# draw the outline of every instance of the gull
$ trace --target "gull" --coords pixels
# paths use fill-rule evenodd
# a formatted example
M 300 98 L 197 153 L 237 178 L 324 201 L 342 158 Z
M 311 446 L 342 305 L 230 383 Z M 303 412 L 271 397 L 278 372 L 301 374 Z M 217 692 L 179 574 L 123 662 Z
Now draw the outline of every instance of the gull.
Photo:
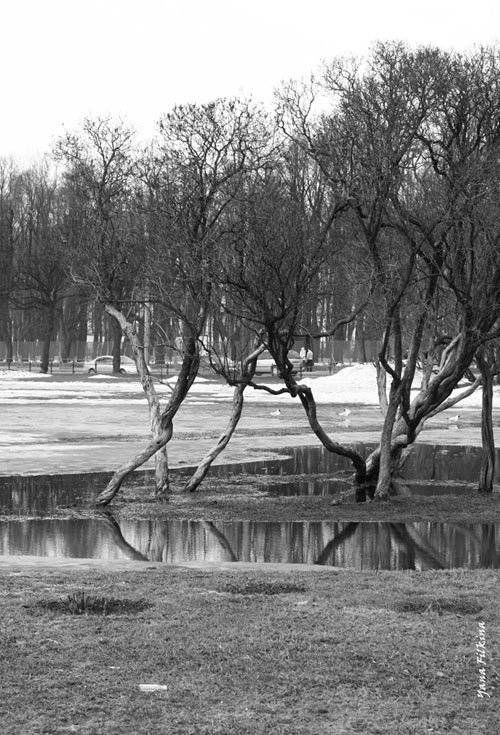
M 351 413 L 351 412 L 347 407 L 337 415 L 347 418 Z
M 280 409 L 277 409 L 277 410 L 270 413 L 271 416 L 277 417 L 281 415 L 281 413 Z
M 460 419 L 460 415 L 458 414 L 454 416 L 449 418 L 448 421 L 450 423 L 458 423 Z

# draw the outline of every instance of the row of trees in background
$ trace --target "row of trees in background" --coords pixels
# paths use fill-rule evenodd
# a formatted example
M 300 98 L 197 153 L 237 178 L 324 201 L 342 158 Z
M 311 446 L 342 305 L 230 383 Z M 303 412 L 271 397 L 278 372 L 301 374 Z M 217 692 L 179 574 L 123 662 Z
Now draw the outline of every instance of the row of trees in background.
M 451 54 L 435 48 L 410 49 L 398 43 L 377 45 L 368 59 L 338 59 L 325 66 L 322 77 L 307 84 L 292 83 L 279 91 L 274 117 L 249 101 L 232 100 L 178 107 L 160 119 L 157 138 L 147 149 L 137 150 L 131 129 L 107 119 L 89 120 L 59 141 L 55 153 L 57 176 L 48 167 L 20 174 L 3 164 L 0 209 L 0 327 L 2 340 L 9 340 L 11 309 L 34 310 L 45 335 L 53 334 L 57 316 L 67 310 L 81 330 L 98 303 L 114 324 L 114 356 L 118 370 L 121 335 L 125 335 L 137 363 L 150 409 L 153 440 L 138 457 L 117 473 L 100 499 L 108 503 L 128 473 L 156 454 L 158 493 L 168 492 L 166 447 L 172 435 L 174 417 L 195 379 L 203 353 L 235 388 L 234 409 L 225 436 L 204 463 L 204 472 L 238 423 L 245 388 L 275 390 L 256 384 L 253 378 L 258 351 L 269 348 L 280 370 L 283 390 L 302 403 L 312 429 L 326 448 L 351 458 L 359 494 L 387 498 L 398 464 L 429 418 L 455 402 L 452 393 L 475 360 L 484 383 L 484 432 L 491 428 L 491 384 L 500 305 L 500 56 L 497 48 L 482 49 L 469 55 Z M 379 396 L 385 419 L 379 447 L 367 458 L 329 437 L 318 421 L 312 388 L 297 382 L 287 355 L 299 337 L 324 337 L 337 335 L 349 325 L 379 339 Z M 159 406 L 144 350 L 153 333 L 155 343 L 177 351 L 181 362 L 178 380 L 166 407 Z M 410 391 L 418 367 L 423 368 L 422 390 L 412 399 Z M 483 486 L 492 487 L 492 453 Z
M 211 104 L 176 108 L 160 122 L 158 139 L 146 149 L 137 147 L 133 131 L 124 124 L 107 119 L 85 120 L 81 130 L 58 141 L 54 157 L 21 172 L 12 161 L 0 160 L 0 340 L 7 363 L 22 357 L 34 359 L 35 354 L 22 354 L 21 344 L 36 344 L 42 370 L 46 372 L 57 341 L 57 355 L 63 360 L 85 360 L 88 335 L 92 335 L 94 356 L 101 343 L 112 344 L 117 361 L 120 355 L 121 332 L 104 307 L 103 292 L 116 304 L 128 300 L 148 354 L 148 361 L 174 361 L 182 352 L 182 331 L 177 312 L 186 296 L 184 286 L 198 289 L 199 283 L 189 282 L 197 255 L 185 242 L 219 239 L 218 250 L 228 238 L 241 237 L 257 221 L 257 195 L 275 197 L 265 203 L 265 216 L 277 225 L 273 211 L 284 217 L 278 189 L 294 185 L 284 177 L 310 176 L 311 161 L 281 134 L 274 121 L 250 102 L 219 100 Z M 315 298 L 302 306 L 302 328 L 304 341 L 324 329 L 341 306 L 348 309 L 357 288 L 347 262 L 327 265 L 318 272 Z M 204 332 L 207 342 L 237 359 L 248 342 L 248 329 L 229 308 L 207 315 Z M 365 313 L 356 326 L 361 339 L 377 339 L 380 332 L 374 315 Z M 175 290 L 165 283 L 165 273 L 173 267 L 178 271 Z M 163 280 L 160 290 L 172 292 L 167 304 L 155 298 L 159 278 Z M 338 334 L 340 338 L 351 339 L 354 324 Z M 213 206 L 217 221 L 210 221 L 205 206 Z M 295 227 L 302 227 L 299 210 L 294 211 Z

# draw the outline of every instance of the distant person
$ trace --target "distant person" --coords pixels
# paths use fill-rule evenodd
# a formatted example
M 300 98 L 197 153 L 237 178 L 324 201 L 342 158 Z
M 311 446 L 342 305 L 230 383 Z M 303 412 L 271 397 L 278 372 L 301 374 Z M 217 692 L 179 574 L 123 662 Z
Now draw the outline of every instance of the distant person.
M 302 361 L 302 366 L 305 367 L 306 363 L 306 350 L 304 346 L 302 346 L 300 350 L 299 355 Z
M 306 371 L 308 372 L 312 372 L 314 363 L 314 358 L 313 353 L 311 349 L 308 349 L 306 355 Z

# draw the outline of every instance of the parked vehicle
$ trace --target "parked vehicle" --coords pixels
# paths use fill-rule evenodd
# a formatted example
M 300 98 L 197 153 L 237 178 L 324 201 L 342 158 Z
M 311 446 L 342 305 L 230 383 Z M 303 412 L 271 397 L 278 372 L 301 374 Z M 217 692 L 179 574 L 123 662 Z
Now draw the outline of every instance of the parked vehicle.
M 277 374 L 278 370 L 275 362 L 269 351 L 266 350 L 259 355 L 256 368 L 256 373 L 270 373 L 273 375 Z M 292 364 L 293 368 L 293 372 L 297 372 L 301 370 L 303 365 L 303 361 L 297 351 L 290 350 L 288 354 L 288 358 Z
M 90 361 L 86 361 L 84 364 L 84 369 L 89 375 L 100 374 L 113 374 L 113 357 L 108 355 L 100 356 Z M 122 355 L 120 362 L 120 371 L 122 374 L 133 375 L 137 375 L 137 369 L 135 363 L 131 358 Z

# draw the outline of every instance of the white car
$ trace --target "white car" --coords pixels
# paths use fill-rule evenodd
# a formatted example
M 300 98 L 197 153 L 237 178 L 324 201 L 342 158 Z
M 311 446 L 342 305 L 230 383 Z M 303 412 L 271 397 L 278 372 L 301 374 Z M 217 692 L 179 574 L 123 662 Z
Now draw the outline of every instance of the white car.
M 104 356 L 100 356 L 90 361 L 86 361 L 84 364 L 84 369 L 89 375 L 100 374 L 113 374 L 113 357 L 108 355 Z M 120 373 L 128 375 L 137 375 L 137 369 L 135 363 L 131 358 L 124 356 L 120 357 Z
M 256 373 L 266 373 L 270 372 L 272 375 L 277 374 L 277 367 L 275 362 L 269 351 L 266 350 L 259 355 L 256 368 Z M 288 358 L 293 367 L 293 372 L 297 372 L 301 370 L 303 363 L 302 359 L 296 351 L 290 350 L 288 354 Z

